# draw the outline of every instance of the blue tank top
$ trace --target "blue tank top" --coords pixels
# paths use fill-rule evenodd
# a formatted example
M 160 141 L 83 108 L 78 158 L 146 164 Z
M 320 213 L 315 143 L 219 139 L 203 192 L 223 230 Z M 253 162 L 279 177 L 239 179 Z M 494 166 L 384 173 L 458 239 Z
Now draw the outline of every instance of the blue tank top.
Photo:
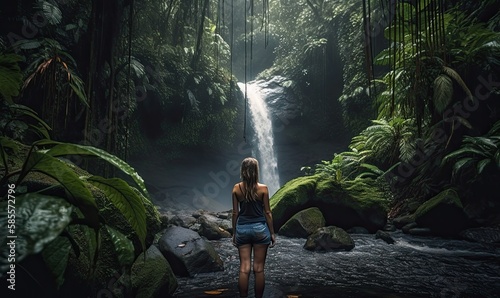
M 239 214 L 237 224 L 244 224 L 260 222 L 266 222 L 264 214 L 264 206 L 262 201 L 257 200 L 255 201 L 239 201 Z M 240 188 L 241 191 L 241 185 Z

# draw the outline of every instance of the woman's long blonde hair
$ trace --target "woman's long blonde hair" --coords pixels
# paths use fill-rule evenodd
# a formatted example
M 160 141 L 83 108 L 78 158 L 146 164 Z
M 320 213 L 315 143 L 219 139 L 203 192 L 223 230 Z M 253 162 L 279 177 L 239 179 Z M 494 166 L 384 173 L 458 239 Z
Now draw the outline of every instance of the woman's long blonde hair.
M 257 186 L 259 178 L 259 167 L 258 162 L 255 158 L 251 157 L 247 157 L 242 161 L 240 175 L 245 187 L 243 192 L 244 196 L 244 201 L 254 201 L 258 198 L 257 191 Z

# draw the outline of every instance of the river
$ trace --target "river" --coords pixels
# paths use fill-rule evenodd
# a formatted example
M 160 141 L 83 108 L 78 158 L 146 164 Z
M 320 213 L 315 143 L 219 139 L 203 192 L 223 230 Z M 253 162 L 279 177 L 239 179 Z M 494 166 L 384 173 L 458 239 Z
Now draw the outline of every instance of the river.
M 500 247 L 459 240 L 409 236 L 397 231 L 392 234 L 397 243 L 390 245 L 371 235 L 355 234 L 351 235 L 355 243 L 355 248 L 350 251 L 320 253 L 308 251 L 302 248 L 306 239 L 296 239 L 278 236 L 277 245 L 269 250 L 266 265 L 266 288 L 264 297 L 432 297 L 500 297 Z M 237 289 L 238 259 L 237 249 L 231 245 L 230 238 L 211 242 L 224 262 L 225 270 L 221 272 L 200 274 L 192 278 L 178 278 L 179 286 L 174 297 L 238 297 Z M 205 294 L 209 290 L 220 290 L 217 296 Z M 248 297 L 254 297 L 251 289 Z

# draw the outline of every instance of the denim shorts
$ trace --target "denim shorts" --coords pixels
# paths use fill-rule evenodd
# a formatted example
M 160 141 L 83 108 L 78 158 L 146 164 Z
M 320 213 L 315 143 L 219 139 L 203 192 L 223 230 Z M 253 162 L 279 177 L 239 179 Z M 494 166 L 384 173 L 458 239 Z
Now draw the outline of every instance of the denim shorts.
M 235 241 L 237 246 L 245 244 L 270 244 L 271 240 L 270 230 L 265 222 L 255 222 L 257 223 L 237 224 L 236 229 L 236 234 Z

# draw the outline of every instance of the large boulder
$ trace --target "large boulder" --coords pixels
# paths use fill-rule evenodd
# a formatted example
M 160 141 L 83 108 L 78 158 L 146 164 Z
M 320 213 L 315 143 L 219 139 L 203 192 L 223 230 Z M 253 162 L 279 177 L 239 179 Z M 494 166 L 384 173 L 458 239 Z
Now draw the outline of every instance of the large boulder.
M 210 243 L 202 238 L 197 232 L 181 227 L 173 226 L 166 229 L 165 232 L 158 242 L 160 250 L 169 262 L 175 274 L 181 276 L 193 276 L 199 273 L 205 273 L 219 271 L 224 271 L 223 263 L 219 256 Z
M 270 199 L 270 205 L 273 215 L 273 223 L 275 231 L 279 231 L 282 225 L 296 213 L 302 210 L 313 206 L 311 202 L 314 196 L 318 177 L 314 176 L 307 176 L 305 177 L 300 177 L 289 181 L 276 192 Z
M 291 217 L 300 211 L 312 207 L 316 207 L 320 209 L 325 219 L 326 226 L 333 225 L 345 229 L 356 227 L 363 227 L 372 233 L 374 233 L 385 226 L 387 218 L 387 212 L 385 204 L 381 201 L 374 198 L 361 199 L 350 196 L 348 192 L 343 189 L 340 184 L 329 177 L 325 175 L 315 175 L 296 178 L 288 182 L 273 195 L 270 201 L 271 208 L 273 212 L 273 221 L 275 230 L 279 230 Z
M 445 236 L 454 236 L 464 229 L 467 223 L 467 217 L 463 209 L 463 207 L 457 192 L 452 189 L 446 189 L 421 205 L 415 212 L 415 221 L 419 227 L 430 229 L 432 233 Z
M 177 280 L 168 262 L 158 248 L 154 245 L 151 245 L 147 251 L 139 256 L 134 263 L 131 270 L 131 286 L 134 297 L 139 298 L 162 297 L 170 297 L 178 287 Z
M 329 227 L 324 227 L 317 230 L 307 238 L 307 240 L 304 246 L 305 249 L 315 251 L 337 251 L 344 250 L 348 251 L 353 249 L 355 246 L 354 242 L 348 233 L 342 229 L 338 227 L 332 226 L 327 226 Z
M 287 237 L 306 238 L 318 229 L 325 226 L 325 220 L 320 210 L 316 207 L 313 207 L 306 209 L 299 212 L 293 216 L 283 225 L 279 231 L 279 234 Z

